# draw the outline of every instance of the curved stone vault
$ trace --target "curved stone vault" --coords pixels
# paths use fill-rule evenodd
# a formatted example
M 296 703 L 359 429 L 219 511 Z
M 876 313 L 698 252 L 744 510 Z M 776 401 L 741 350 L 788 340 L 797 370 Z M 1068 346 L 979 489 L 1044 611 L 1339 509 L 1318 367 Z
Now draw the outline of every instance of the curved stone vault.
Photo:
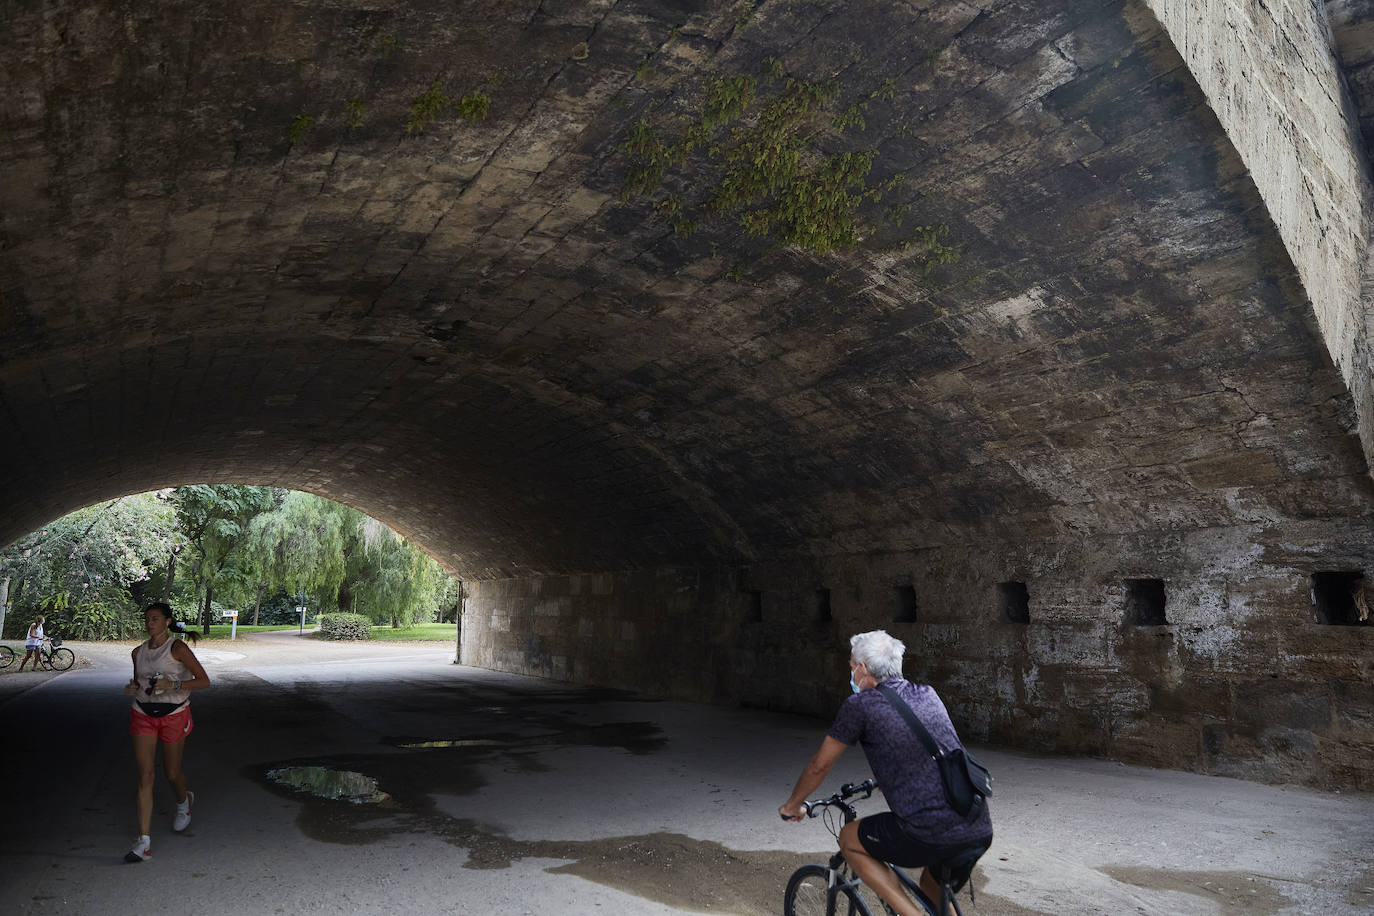
M 149 3 L 19 0 L 3 7 L 0 185 L 0 542 L 85 503 L 184 482 L 251 482 L 303 489 L 355 506 L 394 525 L 469 580 L 754 563 L 1014 544 L 1121 543 L 1188 532 L 1241 531 L 1232 552 L 1249 557 L 1284 539 L 1359 556 L 1374 495 L 1350 393 L 1326 348 L 1302 284 L 1248 172 L 1164 30 L 1143 3 L 841 0 L 669 0 Z M 671 140 L 697 121 L 718 86 L 747 75 L 759 100 L 795 82 L 829 86 L 838 116 L 807 135 L 806 157 L 872 151 L 871 197 L 855 203 L 858 243 L 826 253 L 747 234 L 729 213 L 700 210 L 690 226 L 675 220 L 673 199 L 701 205 L 714 179 L 706 154 L 680 157 L 644 195 L 622 194 L 636 160 L 626 142 L 641 123 Z M 920 226 L 939 227 L 958 261 L 938 265 Z M 758 119 L 757 107 L 713 129 L 719 146 Z

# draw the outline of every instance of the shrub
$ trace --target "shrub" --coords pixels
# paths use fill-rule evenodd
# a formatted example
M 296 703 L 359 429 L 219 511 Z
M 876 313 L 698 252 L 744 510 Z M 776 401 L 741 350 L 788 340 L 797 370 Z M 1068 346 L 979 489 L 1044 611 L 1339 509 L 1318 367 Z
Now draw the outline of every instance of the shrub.
M 320 634 L 325 638 L 336 640 L 362 640 L 369 639 L 372 622 L 367 616 L 349 613 L 333 613 L 321 615 L 319 625 Z

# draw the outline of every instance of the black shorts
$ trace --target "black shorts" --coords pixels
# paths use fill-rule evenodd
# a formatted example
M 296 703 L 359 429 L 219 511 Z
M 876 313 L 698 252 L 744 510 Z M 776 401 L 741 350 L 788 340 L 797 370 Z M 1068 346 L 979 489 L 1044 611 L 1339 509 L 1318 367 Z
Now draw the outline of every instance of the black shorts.
M 879 860 L 906 868 L 926 866 L 950 865 L 955 883 L 962 887 L 977 860 L 990 848 L 992 836 L 951 844 L 934 844 L 916 837 L 907 822 L 891 811 L 861 818 L 858 825 L 858 837 L 866 852 Z

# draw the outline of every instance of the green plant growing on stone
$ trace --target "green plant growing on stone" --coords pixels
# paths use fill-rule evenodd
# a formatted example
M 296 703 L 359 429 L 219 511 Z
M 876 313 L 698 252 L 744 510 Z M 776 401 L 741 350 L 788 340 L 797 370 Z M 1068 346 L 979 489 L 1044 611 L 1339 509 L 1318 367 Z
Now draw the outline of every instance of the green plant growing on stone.
M 780 60 L 772 56 L 768 56 L 763 60 L 764 71 L 770 80 L 781 80 L 786 74 L 784 66 Z
M 935 268 L 958 262 L 960 258 L 960 251 L 953 246 L 947 245 L 943 240 L 950 230 L 944 223 L 931 226 L 923 226 L 915 227 L 913 236 L 906 239 L 894 246 L 894 250 L 902 252 L 910 251 L 918 247 L 922 249 L 924 261 L 923 274 L 928 276 Z
M 392 34 L 388 34 L 381 37 L 380 41 L 381 53 L 384 60 L 388 59 L 401 50 L 402 43 L 398 36 Z
M 682 209 L 682 199 L 680 195 L 672 194 L 655 204 L 654 207 L 655 211 L 667 217 L 673 217 L 680 213 Z
M 367 105 L 363 100 L 357 99 L 348 101 L 346 108 L 347 113 L 346 125 L 350 128 L 357 128 L 363 126 Z
M 897 77 L 888 77 L 871 93 L 870 98 L 885 101 L 891 101 L 895 96 L 897 81 Z
M 460 98 L 453 106 L 454 110 L 459 117 L 472 123 L 486 119 L 490 111 L 490 97 L 479 91 Z
M 705 101 L 702 108 L 700 125 L 707 133 L 720 125 L 737 119 L 753 100 L 755 84 L 753 78 L 748 76 L 718 77 L 712 79 L 708 87 Z
M 621 190 L 622 201 L 635 196 L 651 193 L 659 187 L 673 151 L 644 118 L 634 125 L 621 145 L 621 150 L 631 157 L 631 165 Z
M 915 229 L 914 242 L 925 248 L 925 261 L 923 273 L 928 276 L 937 266 L 943 266 L 957 262 L 960 256 L 958 249 L 943 242 L 944 237 L 948 235 L 949 229 L 944 223 L 933 226 L 922 226 Z
M 437 77 L 426 91 L 411 101 L 406 124 L 407 133 L 420 133 L 452 103 L 452 99 L 440 89 Z
M 436 78 L 426 91 L 412 100 L 408 113 L 406 124 L 407 133 L 421 133 L 430 124 L 448 110 L 452 109 L 462 119 L 472 122 L 486 119 L 490 111 L 490 97 L 480 91 L 455 99 L 440 88 L 440 81 Z
M 677 185 L 683 193 L 672 193 L 652 206 L 680 238 L 696 232 L 701 220 L 730 219 L 750 238 L 770 239 L 776 246 L 793 246 L 819 254 L 854 246 L 868 234 L 859 217 L 859 208 L 897 190 L 906 180 L 899 174 L 870 187 L 868 180 L 876 154 L 873 150 L 851 150 L 822 155 L 823 140 L 855 127 L 866 129 L 867 100 L 858 100 L 838 109 L 840 86 L 836 81 L 814 82 L 784 76 L 777 58 L 766 59 L 765 71 L 781 80 L 781 85 L 763 92 L 752 76 L 715 75 L 702 87 L 696 113 L 651 121 L 642 117 L 628 131 L 618 148 L 629 160 L 621 191 L 621 201 L 657 193 L 668 170 L 686 166 Z M 942 240 L 944 229 L 935 235 L 919 230 L 907 248 L 920 247 L 926 256 L 926 269 L 953 261 L 958 252 Z M 893 77 L 866 97 L 886 97 L 896 91 Z M 904 209 L 888 208 L 889 221 L 899 225 Z
M 294 118 L 288 132 L 289 141 L 292 146 L 298 145 L 312 128 L 316 119 L 305 111 L 301 111 Z
M 851 127 L 856 127 L 861 131 L 866 130 L 866 122 L 863 114 L 867 109 L 867 103 L 861 103 L 855 102 L 835 116 L 833 123 L 835 129 L 843 131 Z

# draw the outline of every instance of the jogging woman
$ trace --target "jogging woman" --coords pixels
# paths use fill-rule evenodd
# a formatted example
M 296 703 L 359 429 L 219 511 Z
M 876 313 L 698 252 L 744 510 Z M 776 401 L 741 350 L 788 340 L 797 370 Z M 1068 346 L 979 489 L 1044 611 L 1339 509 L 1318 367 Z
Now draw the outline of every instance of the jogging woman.
M 195 794 L 188 790 L 182 763 L 185 741 L 193 728 L 188 691 L 210 687 L 210 680 L 189 646 L 173 636 L 173 632 L 186 634 L 194 643 L 199 636 L 175 620 L 170 605 L 158 601 L 145 609 L 145 629 L 150 638 L 132 651 L 134 673 L 124 691 L 135 698 L 130 711 L 130 730 L 138 772 L 137 811 L 140 835 L 125 857 L 125 862 L 138 863 L 150 857 L 150 834 L 157 745 L 161 742 L 164 773 L 174 792 L 177 804 L 171 828 L 179 833 L 188 827 Z

